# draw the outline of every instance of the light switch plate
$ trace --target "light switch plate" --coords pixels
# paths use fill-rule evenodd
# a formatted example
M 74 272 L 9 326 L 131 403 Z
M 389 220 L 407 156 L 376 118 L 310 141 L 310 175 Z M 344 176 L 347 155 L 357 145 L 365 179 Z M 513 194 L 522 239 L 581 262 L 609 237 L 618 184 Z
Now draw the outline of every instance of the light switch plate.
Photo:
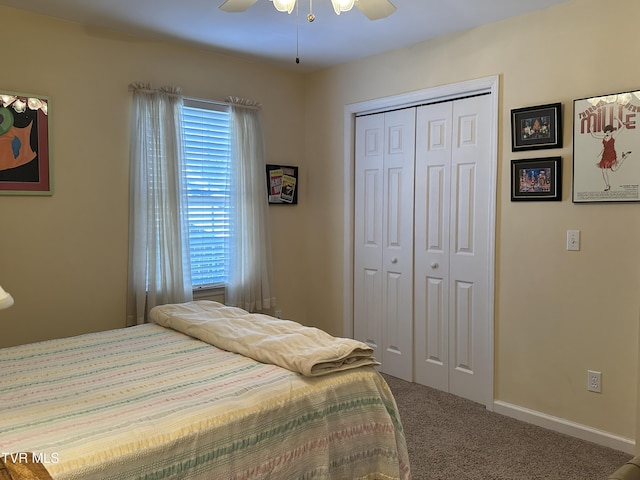
M 567 230 L 566 249 L 570 251 L 580 251 L 580 230 Z

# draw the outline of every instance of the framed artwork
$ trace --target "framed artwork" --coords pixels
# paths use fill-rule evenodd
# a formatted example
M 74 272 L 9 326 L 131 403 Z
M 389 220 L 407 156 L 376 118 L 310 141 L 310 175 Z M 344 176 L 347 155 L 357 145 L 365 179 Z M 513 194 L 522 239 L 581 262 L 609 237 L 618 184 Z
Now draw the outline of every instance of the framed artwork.
M 274 165 L 266 164 L 266 175 L 268 194 L 268 204 L 286 204 L 290 205 L 297 204 L 298 190 L 297 186 L 298 180 L 298 166 Z
M 573 113 L 573 185 L 572 202 L 577 203 L 604 202 L 640 202 L 640 132 L 638 123 L 640 108 L 640 90 L 585 98 L 574 100 Z
M 511 110 L 512 148 L 513 152 L 519 151 L 556 148 L 562 148 L 562 120 L 561 103 L 555 103 L 539 106 L 522 108 Z
M 520 159 L 511 161 L 511 201 L 560 201 L 562 198 L 562 174 L 561 157 L 550 157 L 548 158 Z
M 0 91 L 0 194 L 9 195 L 52 195 L 51 164 L 49 146 L 49 101 L 47 97 L 41 96 Z

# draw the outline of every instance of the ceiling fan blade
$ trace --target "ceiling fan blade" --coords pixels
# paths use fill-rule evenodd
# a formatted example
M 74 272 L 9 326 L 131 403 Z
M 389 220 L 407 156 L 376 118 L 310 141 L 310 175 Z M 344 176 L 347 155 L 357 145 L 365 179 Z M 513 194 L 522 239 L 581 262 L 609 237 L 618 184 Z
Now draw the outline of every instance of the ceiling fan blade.
M 371 20 L 375 20 L 387 17 L 396 11 L 396 7 L 388 0 L 356 0 L 355 6 Z
M 258 1 L 256 0 L 226 0 L 219 8 L 226 12 L 234 13 L 243 12 L 253 5 Z

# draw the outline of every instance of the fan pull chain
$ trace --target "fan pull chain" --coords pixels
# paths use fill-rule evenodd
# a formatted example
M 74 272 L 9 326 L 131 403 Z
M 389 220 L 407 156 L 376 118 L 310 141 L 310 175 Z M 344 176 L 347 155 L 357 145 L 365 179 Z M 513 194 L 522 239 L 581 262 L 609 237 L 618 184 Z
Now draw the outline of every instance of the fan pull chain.
M 300 64 L 299 55 L 299 1 L 297 1 L 295 5 L 296 5 L 296 60 L 295 58 L 296 64 Z M 315 20 L 315 16 L 313 13 L 313 0 L 309 0 L 309 14 L 307 15 L 307 19 L 310 23 Z
M 300 64 L 299 55 L 299 2 L 296 2 L 296 58 L 295 60 L 296 64 Z

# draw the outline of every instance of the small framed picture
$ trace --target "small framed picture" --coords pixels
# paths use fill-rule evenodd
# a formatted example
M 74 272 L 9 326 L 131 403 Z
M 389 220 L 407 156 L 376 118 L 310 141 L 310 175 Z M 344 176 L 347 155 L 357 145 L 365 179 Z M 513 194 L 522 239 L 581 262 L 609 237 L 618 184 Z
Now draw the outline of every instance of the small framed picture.
M 562 136 L 561 103 L 555 103 L 539 106 L 522 108 L 511 110 L 512 144 L 512 151 L 518 151 L 557 148 L 562 148 Z
M 511 161 L 511 201 L 560 201 L 562 197 L 561 186 L 562 186 L 561 157 L 548 157 L 550 158 L 520 159 Z
M 271 205 L 275 204 L 292 205 L 297 204 L 298 194 L 298 190 L 297 186 L 298 180 L 298 166 L 276 165 L 266 164 L 266 177 L 268 193 L 268 203 Z

